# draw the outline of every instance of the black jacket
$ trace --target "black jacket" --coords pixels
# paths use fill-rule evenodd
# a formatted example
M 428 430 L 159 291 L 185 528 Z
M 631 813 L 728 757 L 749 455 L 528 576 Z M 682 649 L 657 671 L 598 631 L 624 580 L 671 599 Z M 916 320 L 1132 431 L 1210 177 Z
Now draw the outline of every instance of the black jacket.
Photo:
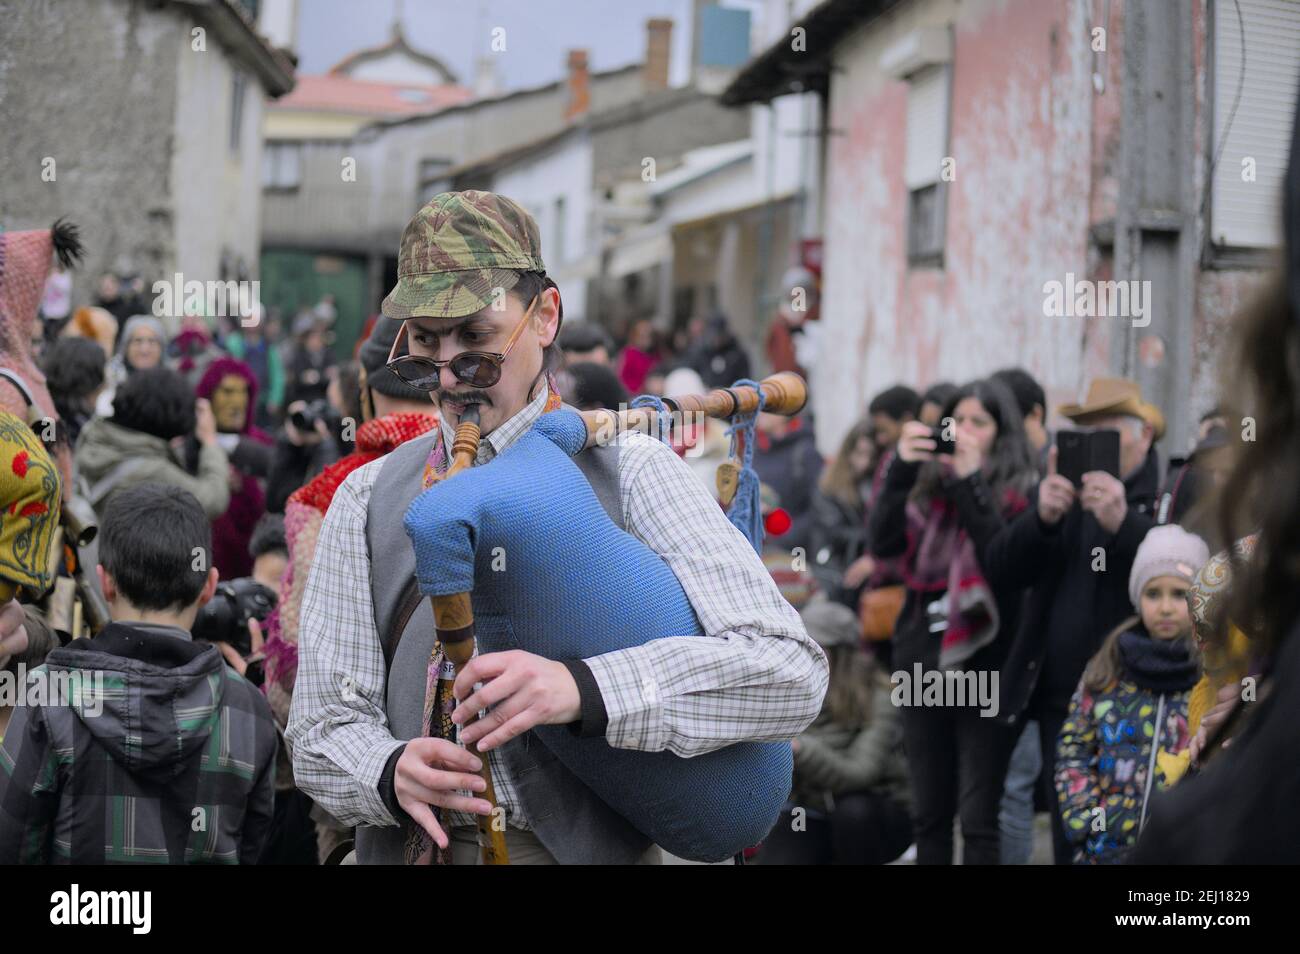
M 311 445 L 294 445 L 286 435 L 282 434 L 277 440 L 272 453 L 266 489 L 266 506 L 269 513 L 284 513 L 288 497 L 341 457 L 336 440 L 327 439 Z
M 730 338 L 721 346 L 700 348 L 688 358 L 688 365 L 700 375 L 706 387 L 729 387 L 737 380 L 750 377 L 750 364 L 748 356 L 734 338 Z
M 1128 594 L 1128 580 L 1137 547 L 1154 523 L 1153 510 L 1159 482 L 1159 463 L 1154 447 L 1141 467 L 1125 481 L 1128 512 L 1114 536 L 1104 532 L 1093 516 L 1076 505 L 1053 527 L 1044 526 L 1038 515 L 1036 488 L 1027 509 L 977 548 L 981 565 L 993 586 L 1030 587 L 1019 630 L 1007 655 L 1000 682 L 1002 698 L 1000 717 L 1016 723 L 1027 708 L 1063 716 L 1088 660 L 1097 652 L 1106 634 L 1134 612 Z M 1093 570 L 1097 547 L 1104 556 L 1104 570 Z
M 114 622 L 92 639 L 78 639 L 50 653 L 43 666 L 47 686 L 80 684 L 83 693 L 49 694 L 48 704 L 16 707 L 0 751 L 0 844 L 0 864 L 253 863 L 259 858 L 273 816 L 274 772 L 278 735 L 268 702 L 257 689 L 226 666 L 215 646 L 195 643 L 183 629 L 153 624 Z
M 813 493 L 810 532 L 810 568 L 820 587 L 830 598 L 856 610 L 859 587 L 848 589 L 843 586 L 843 575 L 849 565 L 868 551 L 867 519 L 864 506 L 850 507 L 837 498 L 818 490 Z
M 1300 622 L 1293 624 L 1261 686 L 1257 702 L 1244 703 L 1249 721 L 1239 734 L 1234 730 L 1231 746 L 1220 750 L 1198 774 L 1185 777 L 1173 788 L 1152 797 L 1148 822 L 1130 859 L 1136 865 L 1172 865 L 1294 864 L 1300 861 L 1300 814 L 1294 810 L 1300 796 L 1300 759 L 1296 758 L 1297 727 L 1300 723 Z
M 972 656 L 963 668 L 970 671 L 999 670 L 1019 624 L 1022 598 L 1019 588 L 1000 584 L 989 575 L 981 556 L 988 542 L 1006 525 L 993 492 L 981 473 L 977 472 L 964 479 L 949 477 L 944 480 L 943 491 L 957 508 L 961 524 L 974 544 L 981 568 L 997 602 L 1000 621 L 998 638 Z M 891 454 L 878 498 L 873 502 L 869 530 L 873 555 L 884 558 L 897 557 L 907 549 L 906 503 L 920 471 L 920 464 L 907 462 Z M 937 669 L 941 638 L 930 632 L 926 605 L 941 596 L 940 591 L 916 592 L 909 587 L 895 629 L 892 663 L 896 669 L 908 669 L 918 661 L 927 670 Z
M 772 440 L 766 451 L 757 447 L 752 463 L 761 483 L 768 485 L 777 495 L 779 505 L 787 512 L 791 519 L 790 530 L 773 540 L 774 546 L 784 550 L 792 550 L 797 547 L 808 548 L 811 540 L 812 500 L 824 463 L 817 450 L 811 420 L 805 419 L 800 427 Z

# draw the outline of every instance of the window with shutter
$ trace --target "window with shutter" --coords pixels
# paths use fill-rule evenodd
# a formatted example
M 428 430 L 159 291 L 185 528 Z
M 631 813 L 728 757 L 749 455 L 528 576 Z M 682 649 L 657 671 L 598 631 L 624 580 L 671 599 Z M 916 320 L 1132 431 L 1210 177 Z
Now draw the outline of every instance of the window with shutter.
M 293 190 L 298 188 L 301 182 L 301 144 L 294 142 L 267 141 L 263 151 L 263 188 L 267 190 Z
M 904 179 L 909 192 L 908 225 L 908 263 L 915 265 L 942 265 L 945 205 L 946 201 L 941 174 L 943 160 L 947 152 L 949 108 L 949 68 L 945 66 L 930 66 L 913 74 L 909 79 Z
M 1300 4 L 1294 0 L 1238 0 L 1239 7 L 1229 0 L 1215 0 L 1213 13 L 1213 157 L 1218 156 L 1211 183 L 1210 234 L 1212 243 L 1219 248 L 1271 248 L 1280 244 L 1279 217 L 1281 186 L 1285 173 L 1300 70 Z

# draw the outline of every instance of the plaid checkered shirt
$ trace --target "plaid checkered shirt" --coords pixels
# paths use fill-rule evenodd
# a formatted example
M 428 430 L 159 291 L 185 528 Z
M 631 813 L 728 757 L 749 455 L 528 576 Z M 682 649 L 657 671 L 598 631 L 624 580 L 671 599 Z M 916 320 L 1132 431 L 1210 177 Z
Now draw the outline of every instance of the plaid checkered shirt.
M 663 639 L 585 660 L 597 682 L 608 717 L 606 740 L 614 747 L 652 752 L 666 750 L 688 758 L 743 740 L 784 740 L 796 736 L 817 716 L 828 679 L 827 660 L 742 534 L 730 523 L 710 493 L 670 447 L 642 433 L 621 434 L 618 475 L 626 529 L 664 559 L 676 575 L 707 636 Z M 365 531 L 369 495 L 384 459 L 359 467 L 339 488 L 323 523 L 301 610 L 299 668 L 287 732 L 298 785 L 344 824 L 383 826 L 398 824 L 380 796 L 379 780 L 388 758 L 404 743 L 390 735 L 385 710 L 385 664 L 369 589 L 353 584 L 371 578 Z M 541 413 L 547 393 L 544 387 L 538 397 L 481 441 L 475 465 L 486 463 L 525 433 Z M 531 829 L 498 749 L 487 753 L 497 797 L 511 827 Z M 451 826 L 474 825 L 472 815 L 452 812 Z M 441 434 L 449 449 L 453 430 L 444 424 Z

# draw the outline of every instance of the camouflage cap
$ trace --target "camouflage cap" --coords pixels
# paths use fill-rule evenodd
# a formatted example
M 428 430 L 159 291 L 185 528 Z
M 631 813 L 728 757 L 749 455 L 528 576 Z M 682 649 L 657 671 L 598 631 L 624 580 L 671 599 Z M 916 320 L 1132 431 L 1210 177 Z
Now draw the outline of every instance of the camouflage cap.
M 397 284 L 383 302 L 382 313 L 389 318 L 434 317 L 459 317 L 476 312 L 493 303 L 494 289 L 510 290 L 517 282 L 519 271 L 546 271 L 540 253 L 540 233 L 535 219 L 513 200 L 491 192 L 465 191 L 436 194 L 415 216 L 404 230 L 399 253 Z

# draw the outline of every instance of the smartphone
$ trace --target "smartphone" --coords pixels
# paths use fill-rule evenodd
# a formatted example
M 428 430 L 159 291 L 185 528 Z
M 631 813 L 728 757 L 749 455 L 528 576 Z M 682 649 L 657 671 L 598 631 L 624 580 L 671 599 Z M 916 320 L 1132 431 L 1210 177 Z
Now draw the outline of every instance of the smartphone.
M 1093 431 L 1069 430 L 1058 431 L 1056 437 L 1057 455 L 1057 473 L 1068 479 L 1077 487 L 1081 486 L 1083 474 L 1093 471 L 1103 471 L 1119 479 L 1120 433 L 1113 428 Z
M 935 454 L 950 455 L 955 454 L 955 439 L 949 439 L 944 436 L 945 425 L 941 424 L 932 428 L 931 437 L 934 441 L 936 445 Z

